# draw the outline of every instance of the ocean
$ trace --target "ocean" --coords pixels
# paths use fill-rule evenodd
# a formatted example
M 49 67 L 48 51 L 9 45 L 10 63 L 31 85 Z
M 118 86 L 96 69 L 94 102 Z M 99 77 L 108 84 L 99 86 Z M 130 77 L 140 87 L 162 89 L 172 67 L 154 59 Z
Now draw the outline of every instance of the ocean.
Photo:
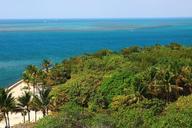
M 24 69 L 27 65 L 32 64 L 39 65 L 43 59 L 50 59 L 55 63 L 71 57 L 85 53 L 94 52 L 100 49 L 104 49 L 105 48 L 117 51 L 123 48 L 135 45 L 144 46 L 148 46 L 156 44 L 167 44 L 171 42 L 177 42 L 187 46 L 192 45 L 192 18 L 179 19 L 175 18 L 176 19 L 70 19 L 66 20 L 62 19 L 36 20 L 0 20 L 0 87 L 5 87 L 10 85 L 20 79 L 22 73 Z

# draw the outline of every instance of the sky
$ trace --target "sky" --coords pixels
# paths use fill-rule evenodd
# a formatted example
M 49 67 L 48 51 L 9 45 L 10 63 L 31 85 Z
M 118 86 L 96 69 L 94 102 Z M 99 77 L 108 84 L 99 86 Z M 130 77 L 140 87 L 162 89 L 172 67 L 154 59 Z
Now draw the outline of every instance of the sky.
M 38 19 L 61 18 L 89 18 L 153 18 L 166 17 L 164 18 L 171 17 L 192 17 L 192 0 L 0 0 L 0 19 Z

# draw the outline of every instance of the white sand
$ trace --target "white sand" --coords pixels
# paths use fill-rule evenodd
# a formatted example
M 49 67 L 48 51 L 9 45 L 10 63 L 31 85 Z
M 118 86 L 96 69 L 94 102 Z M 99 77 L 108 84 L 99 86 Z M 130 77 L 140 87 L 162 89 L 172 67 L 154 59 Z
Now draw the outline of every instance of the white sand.
M 15 98 L 19 98 L 17 97 L 22 96 L 25 90 L 22 88 L 28 87 L 28 85 L 22 80 L 20 81 L 19 81 L 13 85 L 8 88 L 8 89 L 12 90 L 10 91 Z M 23 123 L 23 115 L 22 117 L 21 113 L 11 113 L 9 114 L 10 116 L 10 124 L 11 126 L 21 123 Z M 30 114 L 31 120 L 31 122 L 34 122 L 35 120 L 35 112 L 33 111 L 32 110 Z M 0 128 L 4 128 L 5 126 L 5 121 L 4 118 L 1 122 L 0 120 Z M 38 112 L 37 113 L 37 120 L 43 117 L 43 115 L 40 111 Z M 28 120 L 28 116 L 26 114 L 26 121 Z

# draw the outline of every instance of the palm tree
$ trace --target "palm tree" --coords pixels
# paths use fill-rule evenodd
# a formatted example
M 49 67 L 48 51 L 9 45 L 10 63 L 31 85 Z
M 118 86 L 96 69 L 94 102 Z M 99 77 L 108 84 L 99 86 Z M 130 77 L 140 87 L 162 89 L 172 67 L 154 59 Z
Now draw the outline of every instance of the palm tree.
M 28 120 L 30 123 L 30 111 L 29 107 L 31 100 L 31 93 L 29 92 L 25 92 L 23 96 L 19 97 L 18 100 L 19 104 L 18 102 L 18 107 L 22 109 L 24 111 L 22 112 L 27 112 L 28 116 Z
M 53 85 L 55 85 L 59 84 L 64 83 L 69 79 L 71 78 L 71 70 L 67 69 L 62 65 L 61 64 L 58 64 L 54 65 L 55 66 L 51 69 L 51 73 L 50 75 L 52 82 L 53 80 Z
M 36 98 L 33 98 L 30 104 L 30 110 L 33 110 L 35 113 L 35 123 L 37 120 L 37 113 L 39 110 L 39 108 L 34 99 Z
M 0 92 L 0 110 L 3 114 L 4 118 L 5 118 L 6 128 L 10 128 L 10 127 L 9 112 L 14 110 L 15 108 L 15 100 L 13 96 L 12 97 L 12 93 L 9 93 L 9 90 L 1 89 Z
M 38 68 L 36 66 L 32 65 L 28 65 L 23 75 L 23 76 L 25 79 L 24 80 L 29 83 L 33 86 L 33 94 L 35 94 L 35 92 L 37 84 L 38 70 Z
M 173 78 L 173 74 L 168 70 L 167 70 L 164 75 L 164 77 L 163 82 L 165 86 L 166 96 L 167 103 L 171 102 L 170 101 L 171 85 L 170 83 L 172 76 Z
M 23 81 L 27 84 L 28 88 L 29 92 L 30 91 L 30 87 L 31 77 L 28 71 L 24 71 L 22 75 L 22 77 Z
M 138 102 L 144 99 L 145 97 L 144 96 L 146 95 L 147 91 L 147 84 L 146 86 L 144 82 L 143 84 L 141 80 L 137 78 L 135 82 L 134 86 L 133 90 L 134 88 L 134 97 L 131 99 L 134 100 L 134 99 Z
M 25 117 L 27 113 L 25 110 L 21 112 L 21 114 L 23 117 L 23 121 L 25 124 Z
M 38 95 L 34 95 L 34 101 L 37 107 L 42 111 L 43 115 L 43 116 L 48 115 L 48 111 L 49 107 L 48 109 L 52 96 L 50 96 L 51 88 L 49 87 L 41 87 L 43 88 L 39 89 L 39 91 Z
M 49 74 L 49 69 L 52 65 L 50 60 L 46 59 L 44 59 L 42 63 L 43 70 L 44 68 L 47 74 L 48 72 Z
M 37 83 L 40 85 L 48 85 L 49 81 L 49 75 L 42 70 L 39 70 L 38 72 Z

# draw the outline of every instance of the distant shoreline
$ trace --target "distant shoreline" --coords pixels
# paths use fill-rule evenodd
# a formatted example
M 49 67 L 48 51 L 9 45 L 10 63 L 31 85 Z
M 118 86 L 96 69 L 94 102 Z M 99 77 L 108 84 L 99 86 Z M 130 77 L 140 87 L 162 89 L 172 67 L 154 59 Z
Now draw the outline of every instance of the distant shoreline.
M 34 19 L 30 18 L 8 18 L 0 19 L 0 21 L 3 20 L 113 20 L 118 19 L 116 20 L 123 19 L 131 19 L 129 20 L 134 19 L 192 19 L 192 17 L 121 17 L 117 18 L 119 17 L 114 18 L 116 17 L 112 18 L 105 18 L 102 17 L 98 18 L 32 18 Z

